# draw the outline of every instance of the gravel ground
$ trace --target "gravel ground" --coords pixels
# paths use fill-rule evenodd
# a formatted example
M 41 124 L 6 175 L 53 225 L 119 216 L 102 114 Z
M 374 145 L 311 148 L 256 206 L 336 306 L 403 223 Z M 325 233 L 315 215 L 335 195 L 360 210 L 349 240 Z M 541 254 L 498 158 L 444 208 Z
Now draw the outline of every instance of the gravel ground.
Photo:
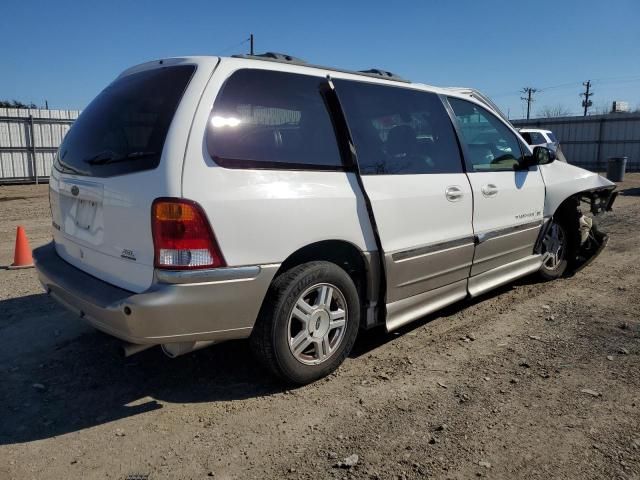
M 124 360 L 118 353 L 116 341 L 86 326 L 42 294 L 34 270 L 0 271 L 0 478 L 172 479 L 179 478 L 257 479 L 274 478 L 297 479 L 523 478 L 640 479 L 640 174 L 632 174 L 618 187 L 623 191 L 614 208 L 600 223 L 611 233 L 611 242 L 599 258 L 575 276 L 544 284 L 531 277 L 472 301 L 467 301 L 427 317 L 391 335 L 378 330 L 362 335 L 348 361 L 330 378 L 296 390 L 285 390 L 254 363 L 244 341 L 224 344 L 170 361 L 155 348 Z M 11 263 L 16 224 L 25 226 L 33 247 L 48 242 L 50 225 L 46 186 L 4 186 L 0 188 L 0 265 Z

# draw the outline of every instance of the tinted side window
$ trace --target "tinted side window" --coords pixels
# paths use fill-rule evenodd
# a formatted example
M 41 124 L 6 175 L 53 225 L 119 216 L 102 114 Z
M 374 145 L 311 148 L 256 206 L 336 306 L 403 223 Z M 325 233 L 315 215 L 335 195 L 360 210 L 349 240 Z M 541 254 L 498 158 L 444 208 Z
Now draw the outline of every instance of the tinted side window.
M 333 80 L 351 131 L 357 152 L 361 174 L 411 174 L 452 173 L 463 172 L 459 150 L 451 121 L 438 96 L 432 93 L 397 87 L 344 80 Z
M 530 132 L 520 132 L 520 134 L 527 143 L 529 145 L 533 145 L 532 137 Z
M 547 143 L 547 141 L 543 134 L 539 132 L 530 132 L 531 137 L 531 141 L 530 145 L 543 145 Z
M 518 166 L 522 157 L 519 141 L 516 136 L 505 124 L 492 114 L 483 108 L 471 102 L 450 97 L 449 102 L 457 118 L 463 141 L 467 148 L 467 161 L 469 169 L 477 171 L 498 170 L 511 170 Z
M 210 115 L 206 139 L 209 155 L 218 163 L 227 167 L 296 169 L 305 168 L 338 169 L 343 167 L 330 117 L 320 94 L 319 87 L 324 80 L 318 77 L 263 70 L 244 69 L 236 72 L 228 78 L 215 102 Z

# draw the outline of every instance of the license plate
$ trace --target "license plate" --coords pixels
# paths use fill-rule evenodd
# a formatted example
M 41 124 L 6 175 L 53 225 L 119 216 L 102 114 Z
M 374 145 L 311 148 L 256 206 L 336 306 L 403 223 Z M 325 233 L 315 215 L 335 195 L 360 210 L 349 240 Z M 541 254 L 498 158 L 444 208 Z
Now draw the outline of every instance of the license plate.
M 78 228 L 86 230 L 90 230 L 95 218 L 97 209 L 97 202 L 88 200 L 77 200 L 76 209 L 75 223 Z

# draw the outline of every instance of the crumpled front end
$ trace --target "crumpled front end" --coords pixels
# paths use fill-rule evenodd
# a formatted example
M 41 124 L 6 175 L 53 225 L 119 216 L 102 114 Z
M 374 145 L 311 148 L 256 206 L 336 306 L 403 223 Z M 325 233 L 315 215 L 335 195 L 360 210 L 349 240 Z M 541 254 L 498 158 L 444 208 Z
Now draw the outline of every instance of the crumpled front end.
M 601 215 L 605 212 L 610 211 L 618 193 L 614 191 L 614 187 L 606 187 L 608 188 L 594 190 L 582 193 L 579 198 L 577 209 L 579 213 L 578 223 L 578 227 L 580 238 L 580 246 L 574 264 L 574 272 L 579 270 L 585 267 L 598 256 L 607 244 L 609 239 L 608 233 L 600 230 L 597 223 L 597 217 Z M 589 209 L 588 214 L 582 213 L 587 205 Z
M 550 164 L 540 166 L 546 187 L 545 210 L 545 217 L 550 218 L 562 214 L 571 219 L 569 227 L 575 229 L 571 233 L 576 239 L 578 246 L 575 252 L 575 258 L 571 259 L 571 271 L 575 272 L 585 267 L 599 255 L 608 242 L 609 235 L 598 228 L 598 217 L 604 213 L 611 210 L 618 194 L 615 190 L 616 184 L 597 174 L 569 164 L 560 162 L 554 162 Z

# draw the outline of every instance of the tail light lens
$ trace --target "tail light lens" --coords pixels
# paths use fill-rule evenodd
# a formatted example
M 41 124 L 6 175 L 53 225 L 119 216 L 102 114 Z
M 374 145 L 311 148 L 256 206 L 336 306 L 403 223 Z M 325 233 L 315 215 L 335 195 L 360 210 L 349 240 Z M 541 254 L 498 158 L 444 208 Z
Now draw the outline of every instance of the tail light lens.
M 226 265 L 205 214 L 197 203 L 188 200 L 168 198 L 161 198 L 154 201 L 152 208 L 152 229 L 155 253 L 154 263 L 157 268 L 170 269 L 192 269 L 220 267 Z

